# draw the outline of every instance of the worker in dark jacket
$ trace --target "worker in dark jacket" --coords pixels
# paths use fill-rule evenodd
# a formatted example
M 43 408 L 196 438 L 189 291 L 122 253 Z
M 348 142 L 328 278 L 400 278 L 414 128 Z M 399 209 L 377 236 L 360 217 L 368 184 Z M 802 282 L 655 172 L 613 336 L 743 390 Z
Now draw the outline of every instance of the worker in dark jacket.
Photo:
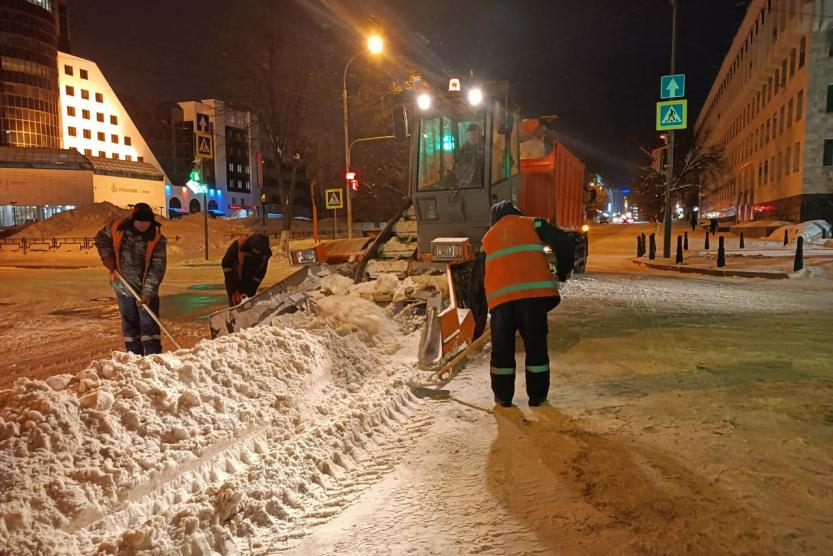
M 161 233 L 160 227 L 150 206 L 145 203 L 137 203 L 127 218 L 113 220 L 96 234 L 95 243 L 103 264 L 110 272 L 111 284 L 115 291 L 121 317 L 126 350 L 141 355 L 161 353 L 162 349 L 159 325 L 144 309 L 116 276 L 117 271 L 140 296 L 142 304 L 158 315 L 160 305 L 158 291 L 166 270 L 166 239 Z
M 566 281 L 574 268 L 575 245 L 569 234 L 538 218 L 526 217 L 510 201 L 503 201 L 492 206 L 490 227 L 481 243 L 486 254 L 485 273 L 485 291 L 491 318 L 492 345 L 491 362 L 491 385 L 496 403 L 504 407 L 511 406 L 514 393 L 515 375 L 515 335 L 517 330 L 523 339 L 526 353 L 525 370 L 527 392 L 530 406 L 539 406 L 547 399 L 550 381 L 550 372 L 547 339 L 548 330 L 547 313 L 560 303 L 558 288 L 548 263 L 545 247 L 550 246 L 556 258 L 557 274 L 559 282 Z
M 225 278 L 225 283 L 230 306 L 238 305 L 242 300 L 244 296 L 251 297 L 255 295 L 267 271 L 269 260 L 272 254 L 267 236 L 257 233 L 243 239 L 234 241 L 227 250 L 221 262 Z

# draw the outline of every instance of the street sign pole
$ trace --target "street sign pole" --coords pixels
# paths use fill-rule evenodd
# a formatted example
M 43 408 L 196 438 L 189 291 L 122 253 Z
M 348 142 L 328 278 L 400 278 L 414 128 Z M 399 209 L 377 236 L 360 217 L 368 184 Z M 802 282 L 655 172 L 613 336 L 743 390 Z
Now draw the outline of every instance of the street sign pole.
M 668 150 L 667 180 L 665 196 L 664 222 L 663 237 L 663 258 L 669 259 L 671 255 L 671 191 L 673 178 L 674 158 L 675 134 L 673 129 L 669 131 Z M 677 11 L 678 9 L 677 0 L 670 0 L 672 5 L 672 35 L 671 58 L 671 69 L 670 73 L 674 74 L 676 70 L 677 25 Z
M 336 239 L 337 237 L 337 210 L 333 208 L 333 221 L 334 233 L 333 238 Z

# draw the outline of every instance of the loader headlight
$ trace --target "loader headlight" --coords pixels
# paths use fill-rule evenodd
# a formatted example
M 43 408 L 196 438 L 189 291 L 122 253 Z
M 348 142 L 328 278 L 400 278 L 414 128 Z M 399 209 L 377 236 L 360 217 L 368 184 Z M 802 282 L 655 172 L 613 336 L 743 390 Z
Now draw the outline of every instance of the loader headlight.
M 431 242 L 431 252 L 432 260 L 438 262 L 464 262 L 473 260 L 473 251 L 468 238 L 437 238 Z
M 295 265 L 306 265 L 315 264 L 319 262 L 316 248 L 311 248 L 295 250 L 290 252 L 291 263 Z
M 583 233 L 587 233 L 588 232 L 590 228 L 589 225 L 585 224 L 583 226 L 582 224 L 581 230 Z

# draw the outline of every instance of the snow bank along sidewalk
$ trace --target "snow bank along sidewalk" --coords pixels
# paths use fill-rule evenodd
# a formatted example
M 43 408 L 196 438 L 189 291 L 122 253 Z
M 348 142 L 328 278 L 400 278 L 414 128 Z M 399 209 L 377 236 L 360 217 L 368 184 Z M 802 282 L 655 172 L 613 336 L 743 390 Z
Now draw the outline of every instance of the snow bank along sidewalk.
M 199 344 L 192 349 L 146 357 L 118 352 L 80 372 L 49 377 L 46 381 L 20 379 L 0 395 L 0 552 L 24 554 L 155 551 L 197 554 L 244 552 L 256 547 L 251 539 L 297 538 L 307 526 L 336 512 L 367 478 L 382 449 L 413 430 L 418 401 L 406 390 L 411 367 L 392 354 L 397 339 L 384 310 L 358 297 L 333 297 L 319 305 L 319 317 L 295 314 L 275 318 L 271 324 Z

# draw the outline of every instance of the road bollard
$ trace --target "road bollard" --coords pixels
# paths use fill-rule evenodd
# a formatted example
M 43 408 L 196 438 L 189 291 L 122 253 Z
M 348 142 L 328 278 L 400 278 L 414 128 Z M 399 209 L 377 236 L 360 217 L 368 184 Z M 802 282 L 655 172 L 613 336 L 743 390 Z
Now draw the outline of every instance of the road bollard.
M 704 249 L 708 251 L 709 249 L 710 251 L 710 241 L 709 239 L 710 235 L 707 231 L 705 238 Z
M 636 237 L 637 245 L 637 258 L 639 258 L 643 256 L 643 248 L 641 239 L 640 235 Z
M 784 232 L 784 236 L 783 245 L 787 247 L 789 239 L 788 234 L 788 230 L 785 230 Z
M 688 237 L 688 231 L 684 232 L 683 248 L 685 251 L 689 250 Z
M 722 268 L 726 266 L 726 264 L 724 238 L 723 236 L 719 236 L 719 242 L 717 260 L 717 267 Z
M 684 259 L 683 258 L 683 236 L 678 235 L 677 239 L 676 260 L 677 265 L 683 264 Z
M 649 240 L 649 259 L 652 260 L 656 259 L 656 242 L 655 233 L 651 233 Z
M 739 248 L 741 249 L 745 249 L 745 242 L 744 233 L 742 232 L 740 232 L 740 237 Z
M 797 237 L 797 243 L 793 268 L 794 272 L 802 270 L 804 266 L 803 263 L 803 243 L 804 241 L 802 236 Z
M 643 256 L 646 254 L 647 250 L 647 240 L 646 235 L 645 233 L 641 233 L 642 251 Z

